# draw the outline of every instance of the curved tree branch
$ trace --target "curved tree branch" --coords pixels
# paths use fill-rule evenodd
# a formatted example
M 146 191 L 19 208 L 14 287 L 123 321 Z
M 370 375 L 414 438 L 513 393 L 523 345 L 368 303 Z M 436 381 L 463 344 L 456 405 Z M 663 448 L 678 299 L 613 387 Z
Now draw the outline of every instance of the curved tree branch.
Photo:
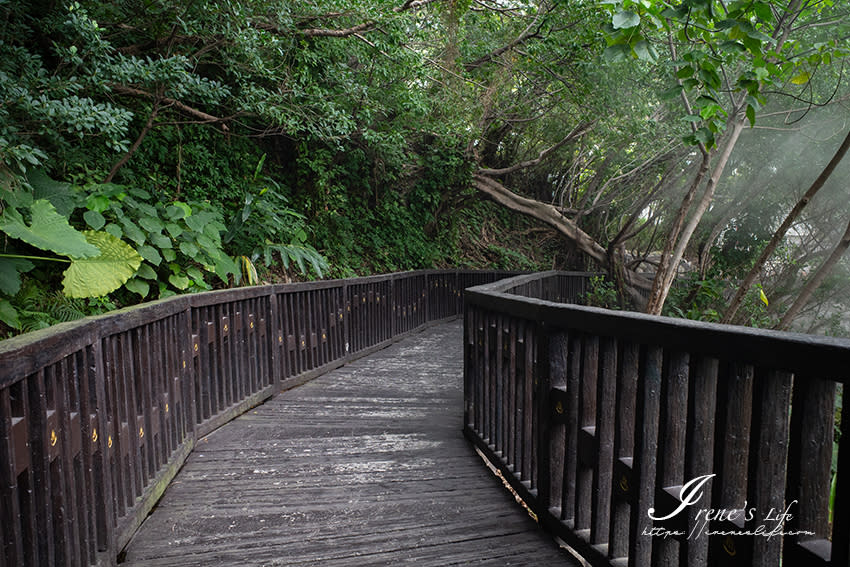
M 561 214 L 555 206 L 521 196 L 513 192 L 497 181 L 478 173 L 473 175 L 473 184 L 475 188 L 500 204 L 510 209 L 532 217 L 545 223 L 553 228 L 563 235 L 583 253 L 589 256 L 602 266 L 610 266 L 609 252 L 586 233 L 573 221 Z M 649 289 L 650 282 L 640 275 L 626 268 L 624 275 L 626 286 L 626 290 L 638 305 L 646 301 L 638 289 Z
M 523 169 L 537 165 L 543 161 L 547 156 L 564 145 L 588 132 L 596 122 L 586 122 L 579 125 L 575 128 L 564 138 L 556 144 L 545 149 L 540 152 L 537 158 L 515 164 L 505 168 L 493 169 L 485 168 L 479 169 L 478 173 L 482 175 L 497 176 L 502 176 Z
M 117 84 L 111 84 L 110 87 L 115 93 L 134 96 L 156 100 L 158 99 L 162 104 L 172 106 L 182 112 L 198 119 L 203 123 L 220 123 L 222 130 L 226 131 L 230 130 L 226 123 L 236 116 L 225 118 L 214 116 L 195 108 L 189 106 L 177 100 L 166 97 L 158 98 L 155 94 L 139 89 Z

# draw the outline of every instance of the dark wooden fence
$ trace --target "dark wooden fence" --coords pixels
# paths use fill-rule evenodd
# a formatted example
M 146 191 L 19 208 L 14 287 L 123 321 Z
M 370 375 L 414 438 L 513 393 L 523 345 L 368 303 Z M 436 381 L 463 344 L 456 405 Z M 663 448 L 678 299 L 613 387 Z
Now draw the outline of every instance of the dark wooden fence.
M 485 453 L 544 525 L 597 566 L 753 565 L 764 566 L 847 566 L 850 553 L 850 434 L 842 435 L 837 462 L 837 488 L 832 522 L 829 507 L 836 391 L 850 382 L 850 341 L 678 320 L 557 303 L 575 301 L 585 289 L 587 274 L 547 273 L 513 278 L 465 291 L 465 434 Z M 682 486 L 695 478 L 683 497 L 689 504 L 677 515 Z
M 197 439 L 271 396 L 383 346 L 394 339 L 428 323 L 461 314 L 463 289 L 509 275 L 497 272 L 421 271 L 358 279 L 248 288 L 178 297 L 64 325 L 0 342 L 0 566 L 111 565 L 189 455 Z

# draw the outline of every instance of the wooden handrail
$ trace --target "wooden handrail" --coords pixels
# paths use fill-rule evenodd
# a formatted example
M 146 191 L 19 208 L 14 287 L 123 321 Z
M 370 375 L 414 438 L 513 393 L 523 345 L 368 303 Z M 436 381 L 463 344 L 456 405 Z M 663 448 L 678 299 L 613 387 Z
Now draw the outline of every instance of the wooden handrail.
M 594 565 L 779 565 L 847 565 L 850 552 L 850 434 L 840 438 L 833 523 L 828 514 L 837 390 L 850 382 L 850 342 L 846 340 L 703 323 L 574 305 L 582 297 L 588 274 L 550 272 L 516 277 L 465 291 L 465 433 L 495 465 L 545 526 L 576 549 Z
M 458 316 L 462 309 L 462 289 L 512 275 L 506 272 L 441 271 L 427 270 L 354 279 L 243 288 L 174 297 L 0 341 L 0 565 L 115 565 L 118 555 L 174 477 L 199 438 L 271 396 L 383 346 L 431 322 Z

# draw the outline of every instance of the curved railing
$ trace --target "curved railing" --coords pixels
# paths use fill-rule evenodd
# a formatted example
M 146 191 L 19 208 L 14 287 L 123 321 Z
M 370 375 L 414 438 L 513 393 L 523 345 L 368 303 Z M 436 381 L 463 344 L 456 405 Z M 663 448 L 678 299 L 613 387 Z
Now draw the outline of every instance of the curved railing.
M 687 565 L 850 565 L 850 434 L 840 438 L 833 520 L 829 520 L 836 391 L 850 383 L 850 341 L 688 321 L 564 304 L 580 298 L 588 275 L 553 272 L 515 277 L 465 291 L 465 434 L 482 450 L 546 527 L 597 566 Z
M 507 276 L 506 272 L 422 271 L 355 279 L 245 288 L 175 297 L 1 341 L 0 344 L 0 566 L 111 565 L 166 488 L 200 437 L 275 394 L 352 360 L 430 322 L 456 316 L 462 311 L 462 289 Z

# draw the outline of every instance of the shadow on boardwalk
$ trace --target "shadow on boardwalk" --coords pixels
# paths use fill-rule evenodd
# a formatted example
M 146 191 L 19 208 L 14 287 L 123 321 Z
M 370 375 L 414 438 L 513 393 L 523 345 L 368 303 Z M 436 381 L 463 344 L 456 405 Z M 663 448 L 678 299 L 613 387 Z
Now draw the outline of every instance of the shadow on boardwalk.
M 368 565 L 576 565 L 573 559 L 542 532 L 488 470 L 462 436 L 462 331 L 459 322 L 432 328 L 281 395 L 200 440 L 191 457 L 127 549 L 125 566 L 225 565 L 264 566 L 305 565 L 357 566 Z

